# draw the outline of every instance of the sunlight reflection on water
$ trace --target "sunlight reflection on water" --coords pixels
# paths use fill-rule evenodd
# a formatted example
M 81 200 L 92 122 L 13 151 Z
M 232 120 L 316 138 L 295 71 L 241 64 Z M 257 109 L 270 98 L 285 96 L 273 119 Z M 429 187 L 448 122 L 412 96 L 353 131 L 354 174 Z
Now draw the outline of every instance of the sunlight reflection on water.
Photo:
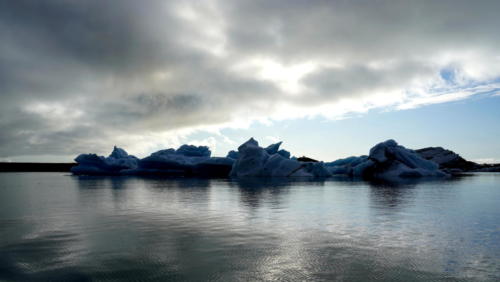
M 307 181 L 272 180 L 180 179 L 121 177 L 78 177 L 55 173 L 2 173 L 0 177 L 0 280 L 62 280 L 67 281 L 134 279 L 207 280 L 387 280 L 421 281 L 440 280 L 500 280 L 500 214 L 497 204 L 500 199 L 500 174 L 483 174 L 451 180 L 401 183 L 372 183 L 342 179 Z

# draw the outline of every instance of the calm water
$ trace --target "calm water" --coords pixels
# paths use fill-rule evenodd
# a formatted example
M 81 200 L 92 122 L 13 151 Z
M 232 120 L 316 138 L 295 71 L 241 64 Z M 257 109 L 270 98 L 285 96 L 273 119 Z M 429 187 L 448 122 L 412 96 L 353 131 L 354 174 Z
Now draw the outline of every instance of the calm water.
M 0 281 L 81 281 L 100 280 L 105 281 L 198 280 L 249 281 L 262 280 L 415 281 L 500 281 L 500 174 L 480 174 L 455 180 L 392 185 L 340 180 L 307 182 L 271 181 L 242 181 L 195 179 L 170 179 L 123 177 L 108 178 L 78 177 L 57 173 L 0 173 Z

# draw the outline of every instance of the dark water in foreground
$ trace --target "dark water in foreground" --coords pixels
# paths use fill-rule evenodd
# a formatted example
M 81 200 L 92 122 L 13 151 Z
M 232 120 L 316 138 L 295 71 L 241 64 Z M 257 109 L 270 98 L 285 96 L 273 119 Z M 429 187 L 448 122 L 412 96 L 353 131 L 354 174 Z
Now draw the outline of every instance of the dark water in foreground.
M 391 186 L 382 184 L 335 180 L 310 182 L 209 180 L 203 179 L 172 179 L 75 177 L 59 173 L 0 173 L 0 281 L 87 281 L 96 280 L 109 281 L 194 280 L 253 281 L 257 280 L 418 281 L 500 281 L 500 174 L 481 174 L 455 180 L 427 182 Z

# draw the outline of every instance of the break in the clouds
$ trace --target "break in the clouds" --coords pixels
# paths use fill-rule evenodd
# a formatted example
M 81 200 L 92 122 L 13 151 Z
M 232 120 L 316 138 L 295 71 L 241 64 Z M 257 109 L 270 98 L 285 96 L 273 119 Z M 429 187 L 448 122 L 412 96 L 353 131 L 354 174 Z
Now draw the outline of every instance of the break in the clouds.
M 496 95 L 500 87 L 500 38 L 498 34 L 500 1 L 125 1 L 74 1 L 54 0 L 43 1 L 1 0 L 0 5 L 0 158 L 28 155 L 73 155 L 79 152 L 102 152 L 114 144 L 123 145 L 139 155 L 159 146 L 177 145 L 179 139 L 192 131 L 244 126 L 255 120 L 268 121 L 318 116 L 333 119 L 374 109 L 399 110 L 463 99 L 476 95 Z

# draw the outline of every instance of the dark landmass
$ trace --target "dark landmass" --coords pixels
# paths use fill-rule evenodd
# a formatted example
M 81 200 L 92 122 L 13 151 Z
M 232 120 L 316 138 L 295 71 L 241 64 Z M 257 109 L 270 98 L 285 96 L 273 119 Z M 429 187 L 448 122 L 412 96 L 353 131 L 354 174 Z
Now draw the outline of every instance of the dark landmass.
M 479 164 L 466 160 L 456 153 L 450 150 L 445 149 L 441 147 L 429 147 L 427 148 L 419 149 L 415 151 L 422 157 L 425 159 L 433 161 L 439 165 L 440 169 L 445 170 L 451 170 L 472 171 L 479 168 L 480 166 Z
M 297 158 L 298 161 L 303 162 L 318 162 L 320 161 L 304 156 Z
M 470 161 L 466 160 L 456 153 L 450 150 L 445 149 L 441 147 L 428 147 L 421 149 L 415 150 L 419 155 L 425 159 L 430 160 L 438 164 L 440 168 L 445 171 L 450 173 L 471 172 L 500 172 L 500 164 L 480 164 Z
M 75 166 L 77 163 L 28 163 L 6 162 L 0 162 L 0 172 L 70 172 L 71 167 Z
M 500 172 L 500 163 L 496 163 L 498 164 L 482 164 L 478 166 L 480 167 L 476 169 L 473 171 L 480 172 Z

